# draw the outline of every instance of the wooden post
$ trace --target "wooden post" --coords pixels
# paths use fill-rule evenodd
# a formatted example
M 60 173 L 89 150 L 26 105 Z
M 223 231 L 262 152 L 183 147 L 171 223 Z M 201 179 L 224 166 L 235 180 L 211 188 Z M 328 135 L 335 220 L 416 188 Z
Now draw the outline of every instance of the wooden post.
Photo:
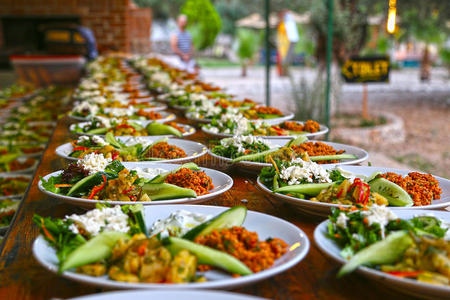
M 367 84 L 363 83 L 363 99 L 362 114 L 362 118 L 367 120 L 368 118 L 369 120 L 368 103 L 368 95 Z

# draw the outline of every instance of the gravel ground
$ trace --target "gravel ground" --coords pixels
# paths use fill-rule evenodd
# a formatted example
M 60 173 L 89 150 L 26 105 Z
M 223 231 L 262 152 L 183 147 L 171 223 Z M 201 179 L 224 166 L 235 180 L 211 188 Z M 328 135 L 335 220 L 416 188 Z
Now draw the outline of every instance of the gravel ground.
M 379 93 L 373 92 L 369 94 L 369 109 L 376 111 L 387 111 L 397 115 L 403 119 L 407 136 L 404 143 L 386 146 L 387 145 L 374 145 L 366 146 L 367 150 L 372 151 L 379 152 L 384 154 L 400 163 L 408 165 L 415 169 L 432 173 L 443 177 L 450 178 L 450 105 L 448 104 L 449 94 L 440 92 L 426 92 L 416 93 L 412 92 L 394 93 Z M 343 110 L 347 107 L 357 105 L 354 101 L 343 101 L 341 106 Z M 344 97 L 351 99 L 357 99 L 358 95 L 345 94 Z

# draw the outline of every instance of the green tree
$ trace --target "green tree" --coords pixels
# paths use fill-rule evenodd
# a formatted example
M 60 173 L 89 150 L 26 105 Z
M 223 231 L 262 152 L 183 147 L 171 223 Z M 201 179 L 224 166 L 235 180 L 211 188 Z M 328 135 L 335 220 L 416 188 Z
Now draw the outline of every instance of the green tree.
M 445 39 L 445 34 L 441 24 L 442 21 L 441 16 L 442 12 L 434 6 L 428 4 L 424 1 L 418 1 L 418 3 L 422 3 L 422 5 L 411 7 L 402 14 L 402 22 L 400 25 L 405 28 L 406 32 L 417 40 L 421 41 L 425 44 L 422 55 L 420 71 L 420 76 L 421 80 L 429 80 L 430 78 L 431 61 L 429 56 L 429 46 L 432 44 L 440 45 Z
M 239 29 L 237 32 L 236 49 L 236 53 L 240 60 L 242 69 L 242 75 L 244 78 L 247 74 L 247 68 L 248 64 L 253 57 L 258 48 L 258 35 L 251 30 L 245 29 Z
M 187 0 L 181 8 L 181 13 L 186 15 L 188 18 L 188 29 L 192 29 L 194 47 L 198 50 L 203 50 L 213 45 L 215 41 L 215 39 L 221 28 L 221 20 L 219 15 L 215 8 L 209 0 Z

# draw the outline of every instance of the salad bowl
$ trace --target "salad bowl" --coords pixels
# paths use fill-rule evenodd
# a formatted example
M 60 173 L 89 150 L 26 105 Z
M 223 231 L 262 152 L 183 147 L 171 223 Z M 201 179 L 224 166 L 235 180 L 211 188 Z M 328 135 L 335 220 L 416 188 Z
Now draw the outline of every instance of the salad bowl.
M 361 266 L 355 270 L 360 274 L 387 287 L 412 296 L 414 297 L 438 299 L 442 299 L 447 298 L 450 293 L 450 287 L 431 284 L 417 281 L 412 279 L 396 276 L 368 267 Z M 330 221 L 326 220 L 319 224 L 314 231 L 314 240 L 319 249 L 327 256 L 340 264 L 346 263 L 346 260 L 340 255 L 341 249 L 333 240 L 327 238 L 328 228 Z M 423 215 L 428 216 L 432 215 L 448 224 L 450 223 L 450 213 L 442 211 L 435 211 L 431 212 L 427 210 L 415 209 L 413 210 L 395 210 L 395 214 L 401 219 L 409 219 Z
M 272 277 L 285 271 L 294 266 L 298 263 L 305 257 L 309 250 L 310 244 L 306 235 L 301 229 L 286 221 L 276 217 L 261 213 L 252 211 L 247 211 L 243 227 L 252 232 L 256 232 L 261 240 L 276 237 L 283 240 L 288 246 L 287 252 L 275 261 L 273 265 L 267 269 L 249 275 L 234 277 L 229 274 L 215 269 L 200 273 L 205 276 L 207 281 L 176 284 L 142 283 L 134 283 L 114 281 L 110 279 L 106 276 L 94 277 L 69 271 L 64 271 L 60 276 L 76 281 L 105 288 L 126 289 L 162 289 L 167 290 L 200 289 L 232 289 L 251 284 Z M 144 207 L 144 216 L 145 222 L 148 226 L 159 220 L 163 220 L 176 211 L 181 210 L 199 214 L 217 215 L 227 210 L 225 207 L 194 205 L 161 205 L 159 206 L 151 206 Z M 56 256 L 55 251 L 41 235 L 35 241 L 33 245 L 33 254 L 40 264 L 53 273 L 58 273 L 58 260 Z
M 183 163 L 194 160 L 206 154 L 208 149 L 202 144 L 197 142 L 186 140 L 180 139 L 170 138 L 166 140 L 168 144 L 176 146 L 182 149 L 186 153 L 186 157 L 171 159 L 166 159 L 150 160 L 146 161 L 144 160 L 136 162 L 128 161 L 127 163 L 130 165 L 138 164 L 141 165 L 154 164 L 155 162 L 164 163 Z M 133 144 L 138 142 L 146 145 L 161 140 L 160 138 L 156 137 L 138 137 L 137 139 L 133 137 L 125 137 L 121 136 L 115 138 L 126 145 L 130 140 Z M 61 145 L 56 148 L 56 154 L 61 157 L 65 159 L 75 161 L 80 159 L 69 155 L 72 153 L 74 148 L 70 142 L 65 144 Z
M 316 132 L 312 133 L 307 133 L 296 135 L 290 135 L 280 136 L 276 135 L 272 136 L 260 136 L 269 139 L 283 139 L 294 138 L 301 135 L 309 138 L 313 138 L 321 136 L 327 133 L 329 129 L 324 125 L 320 124 L 320 130 Z M 204 126 L 201 129 L 203 132 L 215 138 L 222 138 L 231 137 L 235 135 L 231 133 L 227 133 L 217 132 L 213 130 Z M 300 123 L 302 122 L 297 122 Z M 249 135 L 251 134 L 246 134 Z
M 79 123 L 70 125 L 69 129 L 73 134 L 82 135 L 92 136 L 96 135 L 103 136 L 105 135 L 103 134 L 90 133 L 90 131 L 86 132 L 82 132 L 81 128 L 83 128 L 86 126 L 90 126 L 92 122 L 81 122 Z M 184 124 L 178 123 L 176 123 L 177 126 L 182 128 L 185 132 L 181 133 L 183 137 L 189 136 L 195 133 L 196 129 L 192 126 Z M 137 120 L 129 120 L 128 124 L 129 123 L 134 123 L 144 128 L 149 124 L 153 122 L 152 121 Z M 152 135 L 150 136 L 159 137 L 173 137 L 173 135 L 170 135 L 164 134 L 162 135 Z M 162 121 L 156 120 L 154 122 L 159 123 L 163 123 Z M 99 128 L 95 128 L 94 130 L 95 130 Z M 113 127 L 108 127 L 111 128 Z
M 258 177 L 257 182 L 258 186 L 263 192 L 279 201 L 285 202 L 292 205 L 295 208 L 307 214 L 314 215 L 320 217 L 327 217 L 330 213 L 331 208 L 348 207 L 348 205 L 337 204 L 314 201 L 294 197 L 279 193 L 275 193 L 262 183 L 260 177 Z M 398 211 L 407 210 L 415 211 L 423 209 L 432 210 L 439 210 L 444 208 L 450 206 L 450 180 L 441 177 L 435 176 L 442 190 L 441 198 L 437 200 L 433 200 L 430 205 L 422 206 L 399 207 L 389 206 L 396 214 Z M 368 177 L 377 172 L 385 173 L 387 172 L 391 172 L 403 175 L 407 175 L 412 170 L 405 170 L 381 167 L 357 166 L 344 165 L 339 167 L 341 170 L 352 173 L 356 176 L 363 176 Z M 333 168 L 325 165 L 324 169 L 333 169 Z
M 28 167 L 23 169 L 19 169 L 14 171 L 4 172 L 0 172 L 0 176 L 8 176 L 16 174 L 24 174 L 33 172 L 36 168 L 39 163 L 39 160 L 35 158 L 25 157 L 21 156 L 23 157 L 18 157 L 17 160 L 18 162 L 23 163 L 27 161 L 28 159 L 32 159 L 33 161 L 33 163 Z
M 154 120 L 152 121 L 163 122 L 173 121 L 176 117 L 173 113 L 165 112 L 166 111 L 164 111 L 159 112 L 163 118 Z M 73 120 L 81 122 L 85 122 L 90 120 L 93 118 L 91 117 L 81 117 L 70 114 L 67 116 Z M 139 118 L 136 120 L 140 120 Z M 145 119 L 142 120 L 146 121 Z
M 177 204 L 186 203 L 190 204 L 203 202 L 209 200 L 222 194 L 231 188 L 233 184 L 232 178 L 226 174 L 212 169 L 204 168 L 200 168 L 206 175 L 210 177 L 214 188 L 208 191 L 208 193 L 194 197 L 186 197 L 167 200 L 140 201 L 144 206 L 148 206 L 168 204 Z M 60 194 L 48 190 L 43 186 L 43 181 L 48 181 L 51 177 L 59 175 L 64 171 L 60 170 L 44 176 L 38 185 L 39 190 L 50 197 L 61 200 L 74 205 L 85 207 L 95 207 L 96 204 L 100 202 L 106 202 L 112 205 L 123 205 L 136 204 L 136 201 L 122 201 L 106 200 L 108 201 L 83 198 L 68 196 Z M 166 163 L 153 163 L 150 168 L 154 170 L 158 169 L 166 171 L 171 171 L 180 167 L 182 165 Z M 149 164 L 135 163 L 130 163 L 124 162 L 123 165 L 128 170 L 149 168 Z
M 25 178 L 29 180 L 30 183 L 32 179 L 31 175 L 27 174 L 8 174 L 2 173 L 4 174 L 0 174 L 0 178 Z M 20 193 L 18 194 L 14 194 L 6 196 L 0 196 L 0 200 L 14 198 L 12 199 L 18 198 L 22 198 L 24 194 L 25 193 Z
M 344 150 L 346 155 L 347 154 L 353 155 L 357 158 L 351 159 L 345 159 L 337 163 L 323 164 L 325 166 L 335 167 L 339 165 L 347 165 L 358 164 L 363 162 L 368 159 L 369 156 L 367 152 L 361 148 L 349 145 L 323 141 L 319 141 L 325 144 L 330 146 L 337 150 Z M 266 162 L 244 161 L 233 162 L 233 159 L 215 154 L 212 149 L 208 149 L 209 154 L 221 165 L 233 165 L 240 169 L 250 172 L 255 173 L 259 173 L 263 167 L 268 167 L 272 165 Z M 266 136 L 262 139 L 268 142 L 275 147 L 282 147 L 288 143 L 292 139 L 268 139 Z M 308 140 L 311 142 L 319 142 L 315 140 Z

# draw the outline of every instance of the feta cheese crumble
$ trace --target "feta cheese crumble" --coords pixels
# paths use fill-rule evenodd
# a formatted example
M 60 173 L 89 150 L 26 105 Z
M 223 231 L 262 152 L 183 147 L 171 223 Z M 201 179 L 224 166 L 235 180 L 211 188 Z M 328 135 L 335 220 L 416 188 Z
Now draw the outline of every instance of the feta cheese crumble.
M 235 137 L 222 139 L 220 142 L 221 145 L 225 147 L 233 146 L 237 148 L 237 152 L 240 153 L 244 153 L 245 151 L 244 143 L 249 144 L 253 144 L 260 143 L 269 147 L 269 148 L 273 148 L 274 146 L 269 141 L 257 136 L 233 136 Z
M 178 210 L 165 219 L 161 219 L 155 222 L 152 226 L 150 232 L 150 236 L 161 234 L 161 237 L 174 236 L 181 236 L 185 234 L 190 230 L 195 227 L 211 219 L 213 215 L 208 215 L 197 213 L 190 212 L 185 210 Z
M 369 226 L 376 223 L 380 225 L 381 233 L 382 238 L 384 239 L 385 235 L 385 227 L 389 222 L 389 221 L 398 219 L 398 216 L 391 210 L 387 207 L 383 205 L 378 205 L 374 204 L 374 205 L 370 207 L 367 211 L 361 211 L 362 215 L 366 216 L 368 223 Z
M 83 167 L 85 170 L 89 171 L 89 175 L 95 174 L 95 173 L 103 171 L 110 162 L 112 162 L 111 158 L 105 158 L 103 154 L 89 153 L 91 154 L 88 154 L 82 159 L 78 161 L 77 162 L 78 165 Z
M 136 171 L 136 172 L 139 178 L 142 178 L 150 180 L 157 176 L 158 175 L 163 173 L 167 171 L 161 168 L 144 168 L 137 167 L 132 169 L 132 171 Z
M 137 144 L 142 144 L 143 146 L 143 148 L 145 148 L 154 142 L 154 141 L 146 139 L 139 137 L 133 137 L 126 140 L 125 145 L 128 146 L 133 146 Z
M 90 102 L 85 101 L 84 102 L 78 103 L 75 106 L 72 110 L 74 112 L 82 113 L 84 111 L 88 111 L 88 114 L 91 115 L 95 115 L 98 113 L 99 109 L 99 108 L 97 105 L 89 103 Z
M 74 214 L 70 216 L 66 216 L 66 220 L 72 220 L 74 223 L 69 226 L 69 228 L 73 233 L 78 234 L 79 232 L 79 227 L 86 231 L 90 236 L 95 236 L 102 232 L 122 232 L 127 233 L 130 229 L 128 225 L 128 216 L 122 212 L 121 207 L 118 205 L 114 207 L 104 207 L 100 209 L 94 209 L 89 211 L 83 215 L 78 215 Z
M 288 185 L 293 185 L 303 183 L 328 183 L 332 182 L 327 171 L 322 167 L 318 164 L 310 161 L 304 161 L 300 158 L 297 158 L 292 161 L 292 165 L 287 168 L 283 166 L 280 171 L 280 178 L 288 181 Z

